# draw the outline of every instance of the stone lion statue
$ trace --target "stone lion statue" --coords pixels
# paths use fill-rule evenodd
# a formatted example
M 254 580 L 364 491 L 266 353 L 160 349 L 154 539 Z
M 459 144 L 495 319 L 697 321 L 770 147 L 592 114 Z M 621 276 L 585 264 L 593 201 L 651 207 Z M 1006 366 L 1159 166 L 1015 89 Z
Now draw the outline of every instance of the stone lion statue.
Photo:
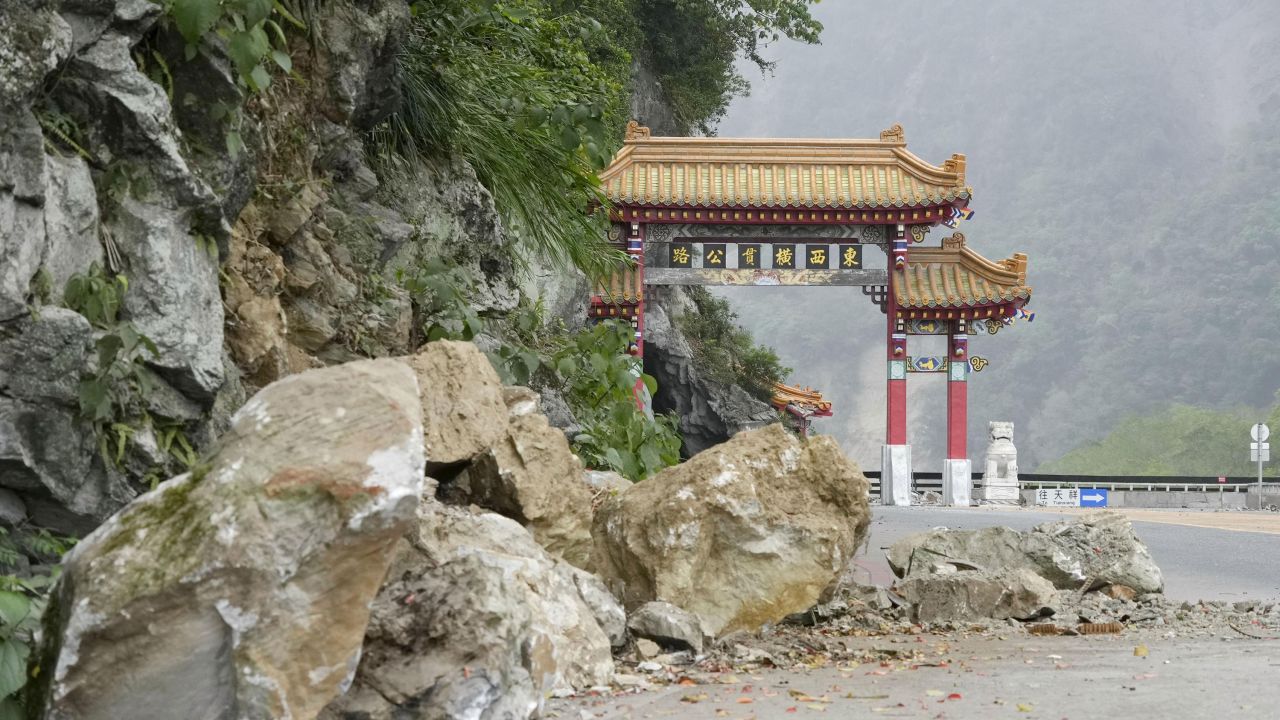
M 991 421 L 989 425 L 990 441 L 986 453 L 986 464 L 984 476 L 984 483 L 998 482 L 1003 483 L 1016 483 L 1018 478 L 1017 457 L 1017 450 L 1012 441 L 1015 423 L 1003 421 Z

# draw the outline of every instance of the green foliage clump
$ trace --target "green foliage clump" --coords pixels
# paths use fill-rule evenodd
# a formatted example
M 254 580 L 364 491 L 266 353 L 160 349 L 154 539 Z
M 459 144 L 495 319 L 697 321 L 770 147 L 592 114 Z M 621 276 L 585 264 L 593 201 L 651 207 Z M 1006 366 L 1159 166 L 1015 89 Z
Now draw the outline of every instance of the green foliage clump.
M 132 430 L 122 419 L 136 411 L 137 404 L 151 389 L 149 376 L 143 365 L 146 355 L 157 357 L 159 352 L 153 341 L 128 322 L 120 320 L 118 316 L 123 297 L 128 288 L 128 280 L 122 275 L 108 275 L 98 263 L 93 263 L 87 274 L 75 274 L 68 280 L 64 293 L 64 302 L 67 307 L 83 315 L 100 334 L 96 342 L 97 356 L 96 369 L 79 380 L 79 415 L 93 426 L 103 458 L 119 463 Z
M 556 260 L 596 271 L 621 261 L 621 255 L 603 243 L 606 215 L 589 211 L 603 202 L 595 172 L 612 156 L 605 110 L 621 91 L 619 83 L 591 62 L 584 44 L 600 31 L 600 23 L 579 13 L 556 13 L 539 0 L 512 0 L 500 3 L 482 0 L 437 0 L 416 3 L 410 36 L 401 55 L 403 107 L 373 134 L 382 146 L 406 157 L 458 155 L 466 159 L 491 194 L 505 222 L 536 249 Z
M 161 454 L 190 469 L 197 462 L 197 454 L 180 423 L 168 422 L 152 417 L 142 405 L 152 390 L 151 376 L 144 364 L 147 357 L 158 358 L 159 352 L 154 342 L 129 322 L 119 318 L 123 297 L 128 289 L 128 281 L 122 274 L 109 275 L 98 263 L 92 263 L 87 274 L 74 274 L 67 282 L 63 297 L 65 306 L 83 315 L 98 332 L 96 367 L 80 379 L 78 389 L 79 416 L 92 426 L 104 461 L 120 466 L 130 440 L 140 427 L 151 427 Z M 155 467 L 149 471 L 148 478 L 152 487 L 158 483 L 167 468 Z
M 632 17 L 640 29 L 643 53 L 652 64 L 683 134 L 698 130 L 708 134 L 723 115 L 732 97 L 746 93 L 749 84 L 735 69 L 736 58 L 743 56 L 765 72 L 774 66 L 760 54 L 766 44 L 784 37 L 812 44 L 818 42 L 822 25 L 811 17 L 808 6 L 818 0 L 631 0 Z
M 639 360 L 627 353 L 632 337 L 630 325 L 610 321 L 598 324 L 577 334 L 555 357 L 555 368 L 564 385 L 565 398 L 584 430 L 575 439 L 573 448 L 589 467 L 610 469 L 634 481 L 642 480 L 679 461 L 681 441 L 678 431 L 678 419 L 673 415 L 651 417 L 638 405 L 637 394 L 640 382 L 651 396 L 657 390 L 656 380 L 639 369 Z
M 468 298 L 473 290 L 470 279 L 462 269 L 443 260 L 434 259 L 411 269 L 396 269 L 396 282 L 409 293 L 418 315 L 424 319 L 421 328 L 421 340 L 428 342 L 443 339 L 450 339 L 470 341 L 483 330 L 484 323 L 468 302 Z
M 283 5 L 274 0 L 163 0 L 162 4 L 167 18 L 186 41 L 186 59 L 193 59 L 204 44 L 214 37 L 220 38 L 240 80 L 252 91 L 261 91 L 270 86 L 271 79 L 268 62 L 274 63 L 287 73 L 293 68 L 284 31 L 273 18 L 273 13 L 299 27 L 305 27 Z
M 49 591 L 61 571 L 57 564 L 30 565 L 31 558 L 42 563 L 57 563 L 74 543 L 74 539 L 53 535 L 46 529 L 20 528 L 15 531 L 0 527 L 0 720 L 19 720 L 26 717 L 24 691 L 29 679 L 28 660 L 35 646 Z
M 750 333 L 737 324 L 737 315 L 732 312 L 728 301 L 714 296 L 704 288 L 694 287 L 688 291 L 697 312 L 686 312 L 678 321 L 692 347 L 699 368 L 715 381 L 726 384 L 738 384 L 760 400 L 768 401 L 772 395 L 773 383 L 784 381 L 792 371 L 783 364 L 772 348 L 756 345 Z
M 1057 460 L 1043 464 L 1037 468 L 1038 472 L 1054 474 L 1180 476 L 1255 476 L 1257 471 L 1256 463 L 1248 459 L 1249 427 L 1262 420 L 1257 412 L 1242 410 L 1215 410 L 1179 404 L 1149 415 L 1130 417 L 1118 423 L 1111 433 L 1101 440 L 1073 450 Z M 1280 403 L 1265 420 L 1272 429 L 1280 429 Z M 1264 464 L 1264 474 L 1274 476 L 1278 471 Z

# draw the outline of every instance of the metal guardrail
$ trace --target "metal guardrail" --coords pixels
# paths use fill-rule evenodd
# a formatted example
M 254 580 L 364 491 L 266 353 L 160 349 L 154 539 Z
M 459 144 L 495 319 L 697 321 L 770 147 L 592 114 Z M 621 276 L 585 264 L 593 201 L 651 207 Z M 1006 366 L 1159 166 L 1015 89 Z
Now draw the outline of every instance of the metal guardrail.
M 1022 489 L 1093 488 L 1122 491 L 1145 491 L 1168 492 L 1182 491 L 1201 492 L 1246 492 L 1257 487 L 1257 477 L 1226 477 L 1224 482 L 1219 482 L 1217 477 L 1209 478 L 1201 476 L 1100 476 L 1045 474 L 1019 474 L 1019 481 Z M 915 492 L 930 491 L 942 492 L 941 472 L 915 472 L 911 489 Z M 871 495 L 879 496 L 880 471 L 868 471 L 864 473 L 871 485 Z M 1264 486 L 1271 488 L 1280 487 L 1280 478 L 1264 478 Z M 974 488 L 982 487 L 982 473 L 973 473 Z

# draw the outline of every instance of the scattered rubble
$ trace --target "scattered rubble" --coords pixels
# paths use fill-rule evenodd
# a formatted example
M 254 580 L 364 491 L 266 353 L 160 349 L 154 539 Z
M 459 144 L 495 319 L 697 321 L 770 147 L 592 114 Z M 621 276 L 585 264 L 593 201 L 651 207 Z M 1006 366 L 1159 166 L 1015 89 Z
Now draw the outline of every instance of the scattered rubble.
M 1206 638 L 1243 642 L 1280 638 L 1280 603 L 1173 602 L 1159 592 L 1141 592 L 1124 583 L 1077 579 L 1067 571 L 1081 546 L 1120 551 L 1113 557 L 1079 563 L 1103 578 L 1127 577 L 1150 588 L 1160 572 L 1123 517 L 1095 515 L 1044 525 L 1022 534 L 1002 527 L 979 531 L 932 530 L 892 548 L 889 560 L 905 576 L 889 588 L 858 584 L 847 574 L 827 589 L 813 607 L 755 631 L 732 631 L 709 643 L 700 651 L 636 639 L 615 655 L 618 671 L 611 692 L 625 695 L 664 685 L 689 686 L 685 702 L 698 702 L 706 694 L 698 687 L 742 683 L 772 670 L 804 672 L 822 668 L 873 676 L 928 667 L 948 667 L 950 645 L 967 637 L 985 637 L 999 641 L 1038 636 L 1125 635 L 1151 639 Z M 1066 588 L 1056 587 L 1049 578 L 1057 578 Z M 963 553 L 969 560 L 946 556 Z M 1059 543 L 1055 553 L 1047 543 Z

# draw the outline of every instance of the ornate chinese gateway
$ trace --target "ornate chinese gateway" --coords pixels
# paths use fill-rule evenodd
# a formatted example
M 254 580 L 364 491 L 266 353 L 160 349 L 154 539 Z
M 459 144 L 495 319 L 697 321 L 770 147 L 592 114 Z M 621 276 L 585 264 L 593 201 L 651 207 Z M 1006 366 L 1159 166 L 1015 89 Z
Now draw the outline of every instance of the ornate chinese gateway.
M 887 402 L 886 438 L 882 453 L 881 497 L 886 504 L 910 504 L 911 456 L 906 420 L 906 382 L 911 373 L 945 373 L 948 379 L 948 436 L 943 499 L 950 504 L 970 503 L 971 465 L 966 448 L 968 376 L 985 365 L 985 359 L 969 356 L 969 336 L 995 332 L 1022 312 L 1032 293 L 1026 282 L 1026 255 L 991 262 L 968 247 L 964 236 L 956 232 L 933 247 L 925 242 L 931 228 L 966 216 L 972 190 L 965 183 L 965 156 L 956 154 L 937 167 L 908 152 L 902 127 L 895 125 L 875 140 L 755 139 L 655 137 L 634 122 L 628 125 L 625 145 L 601 176 L 614 223 L 610 239 L 631 254 L 634 264 L 600 283 L 591 301 L 589 316 L 626 318 L 635 326 L 637 350 L 643 354 L 645 285 L 857 285 L 886 316 Z M 907 354 L 910 335 L 947 335 L 946 357 L 914 357 Z M 883 270 L 864 256 L 872 248 L 885 252 Z

